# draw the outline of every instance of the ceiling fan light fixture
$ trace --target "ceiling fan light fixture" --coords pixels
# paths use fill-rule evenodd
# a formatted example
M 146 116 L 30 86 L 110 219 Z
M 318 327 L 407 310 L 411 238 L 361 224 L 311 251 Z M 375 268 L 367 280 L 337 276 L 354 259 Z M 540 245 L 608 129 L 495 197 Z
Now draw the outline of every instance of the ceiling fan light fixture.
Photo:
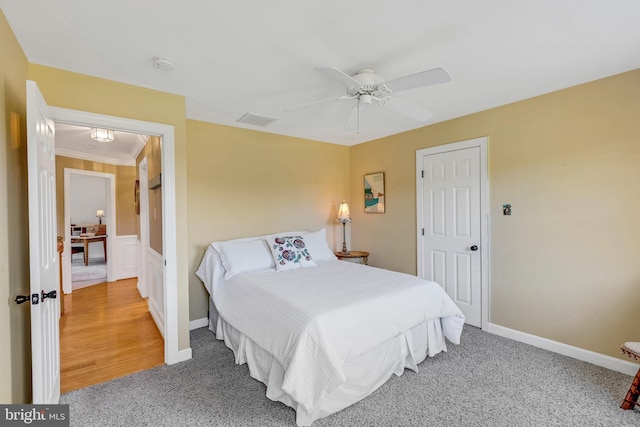
M 373 101 L 373 97 L 372 95 L 364 94 L 359 97 L 359 101 L 360 105 L 371 105 Z
M 101 142 L 110 142 L 114 141 L 114 131 L 109 129 L 99 128 L 91 128 L 91 138 L 94 140 Z

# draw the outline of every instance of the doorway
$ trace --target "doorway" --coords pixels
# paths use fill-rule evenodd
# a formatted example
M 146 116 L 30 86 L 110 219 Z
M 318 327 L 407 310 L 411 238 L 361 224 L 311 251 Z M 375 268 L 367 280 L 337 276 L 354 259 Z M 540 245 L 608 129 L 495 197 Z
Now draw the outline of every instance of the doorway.
M 418 236 L 417 255 L 419 277 L 436 282 L 442 287 L 462 311 L 468 324 L 484 328 L 488 323 L 488 257 L 487 172 L 487 137 L 470 140 L 416 151 L 417 191 L 416 199 Z
M 86 112 L 55 107 L 49 107 L 51 117 L 55 122 L 68 123 L 84 126 L 96 126 L 140 134 L 159 136 L 162 140 L 162 196 L 163 222 L 162 226 L 164 271 L 162 283 L 166 302 L 163 307 L 165 327 L 164 340 L 164 362 L 168 364 L 176 363 L 191 358 L 190 348 L 182 352 L 178 348 L 178 301 L 177 288 L 178 280 L 177 275 L 176 228 L 174 131 L 173 126 Z
M 151 314 L 152 302 L 137 293 L 137 270 L 144 259 L 135 252 L 141 251 L 136 234 L 138 218 L 134 205 L 134 184 L 136 180 L 136 159 L 140 153 L 148 149 L 149 137 L 120 131 L 114 131 L 114 140 L 109 142 L 91 141 L 89 128 L 70 124 L 56 124 L 56 161 L 60 188 L 64 179 L 64 203 L 58 211 L 62 216 L 59 222 L 66 248 L 62 261 L 68 274 L 61 300 L 64 311 L 60 323 L 60 392 L 64 393 L 157 366 L 164 362 L 164 345 L 159 323 L 155 320 L 164 316 Z
M 35 82 L 27 79 L 27 142 L 29 197 L 29 219 L 30 295 L 42 295 L 42 303 L 31 310 L 31 358 L 33 383 L 32 402 L 37 403 L 57 403 L 60 395 L 59 330 L 60 307 L 55 297 L 59 290 L 58 265 L 56 250 L 56 220 L 55 123 L 68 123 L 107 129 L 117 129 L 128 132 L 158 136 L 163 143 L 161 164 L 164 175 L 161 204 L 164 216 L 161 235 L 163 248 L 161 286 L 167 299 L 162 309 L 165 315 L 164 363 L 170 364 L 191 359 L 191 348 L 179 351 L 178 332 L 178 308 L 177 247 L 174 130 L 173 126 L 97 114 L 48 106 Z
M 63 268 L 63 282 L 62 287 L 65 294 L 70 294 L 74 289 L 99 283 L 114 281 L 113 259 L 114 254 L 113 243 L 117 232 L 116 227 L 116 212 L 115 175 L 110 173 L 96 172 L 78 169 L 64 168 L 64 230 L 65 254 Z M 76 239 L 75 244 L 73 237 L 77 237 L 83 234 L 92 234 L 93 229 L 86 229 L 104 223 L 107 237 L 105 242 L 98 240 L 94 242 L 89 241 L 85 251 L 84 242 Z M 93 217 L 99 211 L 105 215 L 97 219 Z

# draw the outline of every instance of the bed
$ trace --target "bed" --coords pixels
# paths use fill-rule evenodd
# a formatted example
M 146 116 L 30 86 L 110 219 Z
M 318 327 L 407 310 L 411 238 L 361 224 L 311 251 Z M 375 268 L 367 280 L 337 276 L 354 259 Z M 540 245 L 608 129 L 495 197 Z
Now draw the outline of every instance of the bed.
M 296 410 L 296 425 L 305 426 L 355 403 L 372 393 L 394 374 L 400 376 L 406 368 L 416 371 L 420 362 L 447 349 L 445 339 L 459 345 L 464 316 L 438 284 L 410 275 L 338 260 L 328 246 L 325 229 L 314 232 L 289 232 L 213 243 L 208 246 L 196 274 L 203 282 L 209 294 L 209 328 L 234 352 L 236 364 L 248 364 L 251 376 L 266 385 L 268 398 L 285 404 Z

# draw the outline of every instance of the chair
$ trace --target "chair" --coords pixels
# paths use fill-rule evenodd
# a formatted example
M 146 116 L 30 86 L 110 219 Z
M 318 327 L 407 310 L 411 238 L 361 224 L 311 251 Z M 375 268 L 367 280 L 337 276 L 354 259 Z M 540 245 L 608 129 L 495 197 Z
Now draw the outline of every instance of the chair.
M 82 242 L 74 241 L 73 237 L 81 235 L 82 231 L 82 227 L 73 225 L 71 227 L 70 239 L 71 253 L 71 260 L 73 263 L 73 255 L 78 253 L 82 253 L 84 257 L 84 245 Z
M 633 381 L 620 407 L 625 410 L 632 409 L 637 405 L 640 405 L 638 402 L 638 398 L 640 394 L 640 368 L 635 376 Z M 639 362 L 640 362 L 640 342 L 627 342 L 622 345 L 621 350 L 623 353 Z
M 71 246 L 71 250 L 72 262 L 73 260 L 73 255 L 77 253 L 84 253 L 84 245 L 81 243 L 72 243 Z

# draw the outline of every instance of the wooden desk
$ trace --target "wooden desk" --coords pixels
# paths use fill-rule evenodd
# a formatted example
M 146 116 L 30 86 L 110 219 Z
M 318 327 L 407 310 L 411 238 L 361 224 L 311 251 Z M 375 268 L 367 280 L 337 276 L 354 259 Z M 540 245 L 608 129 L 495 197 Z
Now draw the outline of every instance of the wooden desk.
M 88 251 L 89 243 L 103 241 L 104 255 L 105 264 L 107 261 L 107 235 L 85 236 L 71 236 L 71 243 L 84 243 L 84 261 L 85 265 L 88 265 L 89 249 Z

